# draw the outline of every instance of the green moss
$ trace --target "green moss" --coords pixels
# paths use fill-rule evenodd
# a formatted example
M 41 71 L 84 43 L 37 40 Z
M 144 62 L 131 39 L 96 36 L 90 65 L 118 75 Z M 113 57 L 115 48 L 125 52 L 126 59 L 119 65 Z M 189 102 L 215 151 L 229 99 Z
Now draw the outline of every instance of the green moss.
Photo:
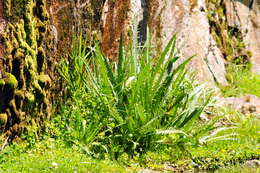
M 7 23 L 6 29 L 6 33 L 2 36 L 4 36 L 4 41 L 6 49 L 5 50 L 7 54 L 11 54 L 13 49 L 16 47 L 18 47 L 18 44 L 13 32 L 15 29 L 13 25 L 9 23 L 8 25 Z
M 25 28 L 28 35 L 27 40 L 26 40 L 29 46 L 34 50 L 38 49 L 37 48 L 37 36 L 38 32 L 37 25 L 37 19 L 34 17 L 33 10 L 36 5 L 34 1 L 29 1 L 26 6 L 25 21 L 26 21 Z
M 4 5 L 5 13 L 6 17 L 10 17 L 11 15 L 11 0 L 6 0 L 4 1 Z
M 25 56 L 24 53 L 23 49 L 17 49 L 16 53 L 15 54 L 14 58 L 20 59 L 24 57 Z
M 26 98 L 29 103 L 31 103 L 35 102 L 35 96 L 31 93 L 27 92 L 25 95 Z
M 6 52 L 7 53 L 11 53 L 13 49 L 13 44 L 10 42 L 6 42 L 5 47 L 6 45 L 6 50 L 5 48 Z
M 28 55 L 27 57 L 26 55 L 25 62 L 24 66 L 25 64 L 25 69 L 27 69 L 30 73 L 31 76 L 29 77 L 31 78 L 35 76 L 36 75 L 34 75 L 37 69 L 36 67 L 37 65 L 35 61 L 36 61 L 34 57 Z
M 37 80 L 36 79 L 33 83 L 33 87 L 36 92 L 36 98 L 39 100 L 43 101 L 46 96 L 45 92 L 39 84 Z
M 49 38 L 51 34 L 48 29 L 49 23 L 49 17 L 46 0 L 6 0 L 4 2 L 5 14 L 7 18 L 7 25 L 3 37 L 3 41 L 6 48 L 5 51 L 5 65 L 10 73 L 6 73 L 3 80 L 0 80 L 0 92 L 3 85 L 2 90 L 7 90 L 11 92 L 6 93 L 2 92 L 0 97 L 6 97 L 5 101 L 1 100 L 0 101 L 1 112 L 6 112 L 8 116 L 15 116 L 22 113 L 26 115 L 31 114 L 36 115 L 39 117 L 43 116 L 49 108 L 48 101 L 49 98 L 46 97 L 45 86 L 50 83 L 50 77 L 44 73 L 47 67 L 45 58 L 46 58 L 45 50 L 51 50 L 52 38 Z M 10 125 L 9 130 L 15 124 L 24 123 L 21 121 L 17 122 L 15 120 L 8 124 Z M 9 105 L 12 101 L 12 106 Z M 17 105 L 13 103 L 18 103 Z
M 25 93 L 21 90 L 16 90 L 15 93 L 15 95 L 21 98 L 23 98 L 24 94 Z
M 228 25 L 225 12 L 226 10 L 225 2 L 224 1 L 216 0 L 208 0 L 207 3 L 208 14 L 208 18 L 210 25 L 211 33 L 213 37 L 216 41 L 217 45 L 220 49 L 224 56 L 224 57 L 228 62 L 233 63 L 237 63 L 244 64 L 249 62 L 251 55 L 246 49 L 245 44 L 243 40 L 243 36 L 241 30 L 237 27 L 230 26 Z M 238 60 L 239 58 L 239 62 L 237 62 Z
M 20 19 L 19 23 L 16 24 L 17 38 L 20 40 L 26 40 L 26 35 L 27 35 L 24 28 L 24 20 L 22 19 Z
M 5 81 L 2 79 L 0 79 L 0 89 L 5 85 Z
M 43 48 L 44 47 L 40 47 L 38 48 L 37 61 L 37 68 L 38 72 L 42 72 L 44 70 L 45 66 L 44 67 L 45 59 L 46 57 L 45 52 Z
M 30 38 L 30 42 L 27 42 L 27 40 L 23 38 L 25 37 L 22 35 L 27 35 L 22 32 L 25 32 L 24 29 L 25 26 L 23 24 L 23 20 L 21 20 L 20 23 L 17 24 L 17 38 L 19 42 L 21 48 L 22 48 L 28 53 L 34 57 L 36 56 L 36 51 L 37 51 L 36 47 L 37 49 L 36 41 L 31 41 L 34 39 L 34 40 L 38 39 L 36 37 L 36 33 L 30 33 L 29 35 L 33 34 L 34 35 L 27 38 Z M 33 31 L 35 32 L 34 29 Z M 31 43 L 33 42 L 33 44 Z
M 5 126 L 7 122 L 7 120 L 8 118 L 6 113 L 0 113 L 0 126 L 1 128 Z
M 39 7 L 37 12 L 39 13 L 37 15 L 42 21 L 47 20 L 49 19 L 49 14 L 46 7 L 46 1 L 44 0 L 42 1 L 38 1 L 37 0 L 36 5 Z
M 38 81 L 41 86 L 45 86 L 48 82 L 49 84 L 51 80 L 49 76 L 47 75 L 41 74 L 43 75 L 39 75 L 38 77 Z
M 15 76 L 14 77 L 11 73 L 7 73 L 6 71 L 5 76 L 6 76 L 5 81 L 5 85 L 14 90 L 16 87 L 17 89 L 18 83 L 18 82 Z
M 38 82 L 41 87 L 41 88 L 45 88 L 47 85 L 51 83 L 51 80 L 49 76 L 47 75 L 41 74 L 43 75 L 39 75 L 38 78 Z

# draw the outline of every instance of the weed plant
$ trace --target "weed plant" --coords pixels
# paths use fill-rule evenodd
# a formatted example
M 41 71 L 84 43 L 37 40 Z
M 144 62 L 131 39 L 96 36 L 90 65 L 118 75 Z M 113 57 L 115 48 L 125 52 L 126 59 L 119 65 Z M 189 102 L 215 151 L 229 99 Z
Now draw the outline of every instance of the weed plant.
M 229 82 L 229 85 L 225 86 L 220 86 L 221 89 L 224 95 L 224 96 L 228 97 L 231 96 L 235 96 L 245 94 L 252 94 L 257 96 L 260 97 L 260 76 L 257 74 L 250 71 L 250 67 L 248 64 L 248 67 L 243 65 L 236 65 L 232 64 L 234 65 L 229 65 L 227 69 L 227 78 Z
M 149 39 L 142 48 L 138 47 L 137 42 L 134 38 L 133 43 L 126 49 L 121 38 L 118 60 L 114 62 L 110 62 L 110 60 L 103 55 L 98 45 L 92 48 L 88 48 L 83 44 L 81 36 L 79 37 L 73 48 L 69 61 L 61 61 L 60 73 L 63 77 L 70 95 L 71 101 L 66 104 L 63 108 L 62 117 L 64 121 L 64 134 L 69 142 L 83 147 L 81 148 L 92 156 L 100 157 L 104 157 L 104 153 L 108 153 L 111 158 L 116 159 L 121 155 L 126 153 L 131 157 L 135 155 L 141 155 L 149 151 L 161 150 L 165 147 L 170 147 L 179 148 L 180 151 L 185 150 L 185 145 L 200 145 L 202 136 L 211 132 L 214 128 L 214 120 L 204 124 L 199 124 L 199 118 L 205 108 L 211 101 L 210 92 L 205 90 L 203 86 L 195 84 L 195 82 L 189 78 L 185 67 L 191 61 L 192 57 L 181 62 L 179 57 L 176 53 L 176 36 L 173 37 L 159 56 L 153 56 Z

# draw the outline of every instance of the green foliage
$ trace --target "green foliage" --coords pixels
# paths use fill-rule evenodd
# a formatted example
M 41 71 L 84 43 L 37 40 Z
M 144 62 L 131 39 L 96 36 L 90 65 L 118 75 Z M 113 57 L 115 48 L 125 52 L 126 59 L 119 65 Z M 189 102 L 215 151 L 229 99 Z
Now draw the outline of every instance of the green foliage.
M 32 148 L 30 140 L 23 143 L 15 144 L 8 146 L 1 152 L 0 159 L 0 172 L 140 172 L 143 170 L 153 170 L 165 172 L 184 172 L 188 171 L 199 172 L 211 171 L 224 172 L 248 172 L 253 171 L 257 172 L 260 168 L 252 168 L 243 166 L 247 160 L 260 158 L 259 141 L 260 122 L 257 116 L 248 116 L 242 115 L 230 109 L 218 110 L 217 112 L 222 113 L 226 116 L 220 120 L 224 123 L 236 124 L 236 128 L 232 129 L 238 134 L 236 137 L 237 139 L 232 141 L 228 140 L 217 141 L 213 141 L 201 146 L 189 146 L 185 149 L 189 151 L 189 155 L 179 152 L 173 148 L 168 147 L 163 150 L 149 151 L 140 157 L 135 155 L 131 160 L 124 155 L 122 155 L 117 162 L 106 159 L 102 160 L 97 160 L 89 157 L 83 153 L 81 148 L 75 145 L 71 146 L 67 146 L 64 142 L 64 138 L 59 139 L 60 133 L 54 132 L 56 127 L 51 124 L 47 127 L 49 131 L 45 132 L 50 136 L 45 136 L 42 141 L 37 141 Z M 56 117 L 53 121 L 62 123 L 60 117 Z M 218 134 L 219 136 L 224 134 Z
M 18 86 L 18 82 L 16 78 L 15 79 L 15 75 L 14 77 L 11 73 L 7 73 L 6 71 L 5 75 L 6 75 L 5 85 L 11 89 L 13 90 Z
M 127 171 L 125 167 L 121 164 L 107 160 L 102 161 L 96 160 L 89 158 L 84 154 L 79 152 L 76 148 L 69 148 L 64 146 L 61 141 L 57 140 L 55 141 L 50 138 L 46 140 L 37 144 L 35 149 L 29 148 L 31 149 L 26 148 L 23 144 L 9 146 L 1 153 L 0 158 L 1 163 L 0 166 L 0 172 L 7 173 L 11 173 L 22 172 L 26 173 L 28 172 L 33 173 L 44 172 L 48 173 L 57 172 L 63 173 L 80 172 L 98 172 L 96 173 L 105 172 L 134 172 L 132 171 Z
M 239 142 L 242 143 L 248 144 L 259 145 L 260 141 L 260 134 L 259 136 L 260 130 L 260 120 L 258 116 L 258 115 L 251 114 L 249 115 L 243 115 L 242 113 L 238 112 L 231 108 L 227 107 L 224 108 L 222 108 L 221 113 L 226 116 L 225 117 L 224 121 L 228 124 L 233 124 L 238 128 L 234 129 L 234 130 L 240 135 L 236 137 L 239 138 Z
M 227 78 L 229 82 L 229 85 L 225 86 L 220 86 L 221 89 L 225 97 L 226 96 L 235 96 L 243 94 L 252 94 L 257 96 L 260 97 L 260 77 L 259 75 L 252 72 L 249 69 L 239 65 L 232 65 L 227 68 Z
M 108 153 L 112 158 L 116 159 L 125 152 L 130 156 L 141 155 L 146 152 L 172 146 L 183 149 L 186 144 L 199 145 L 201 137 L 214 129 L 214 122 L 212 121 L 206 124 L 198 125 L 199 116 L 210 101 L 210 96 L 209 92 L 205 90 L 203 86 L 196 85 L 192 80 L 188 78 L 185 67 L 193 57 L 189 58 L 181 62 L 175 52 L 176 37 L 174 36 L 169 42 L 163 52 L 157 57 L 153 57 L 149 39 L 142 49 L 138 48 L 135 44 L 130 45 L 130 49 L 126 50 L 123 45 L 123 41 L 121 39 L 118 62 L 110 62 L 101 52 L 98 46 L 91 48 L 84 47 L 81 36 L 75 45 L 68 62 L 62 61 L 60 68 L 60 73 L 63 77 L 72 100 L 63 108 L 62 114 L 65 124 L 64 134 L 69 141 L 80 146 L 89 154 L 100 157 L 104 157 L 103 153 Z
M 218 111 L 225 116 L 221 121 L 223 124 L 227 124 L 227 126 L 234 126 L 234 127 L 229 134 L 233 133 L 235 137 L 233 140 L 212 141 L 208 142 L 205 147 L 193 148 L 191 152 L 193 156 L 193 160 L 199 168 L 204 169 L 220 169 L 218 168 L 239 164 L 243 164 L 245 161 L 253 159 L 260 159 L 260 151 L 259 146 L 260 138 L 259 134 L 260 130 L 260 121 L 257 115 L 244 115 L 230 108 L 224 108 Z M 218 134 L 223 136 L 227 132 L 223 132 Z
M 191 169 L 205 170 L 215 170 L 236 165 L 237 168 L 241 168 L 243 170 L 241 165 L 242 165 L 248 160 L 254 159 L 259 160 L 260 156 L 259 142 L 260 138 L 259 134 L 260 130 L 260 121 L 256 115 L 246 116 L 226 107 L 225 109 L 221 110 L 217 110 L 218 114 L 222 114 L 224 115 L 219 121 L 223 124 L 228 124 L 225 126 L 233 126 L 237 127 L 219 133 L 214 137 L 216 138 L 220 136 L 222 140 L 211 140 L 206 144 L 198 147 L 190 146 L 185 149 L 189 151 L 189 155 L 181 154 L 177 152 L 179 151 L 174 151 L 170 148 L 168 148 L 162 152 L 158 153 L 148 152 L 142 159 L 143 165 L 153 168 L 159 167 L 160 164 L 162 168 L 165 163 L 172 163 L 180 172 L 184 170 Z M 233 140 L 225 140 L 224 135 L 228 135 L 233 133 Z

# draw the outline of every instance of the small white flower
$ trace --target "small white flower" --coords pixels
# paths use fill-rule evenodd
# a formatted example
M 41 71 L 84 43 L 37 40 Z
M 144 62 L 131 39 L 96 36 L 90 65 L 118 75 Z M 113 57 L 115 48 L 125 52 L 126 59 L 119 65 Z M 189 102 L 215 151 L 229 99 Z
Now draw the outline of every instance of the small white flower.
M 132 76 L 128 78 L 125 84 L 125 87 L 130 87 L 130 86 L 133 80 L 134 81 L 135 80 L 135 76 Z
M 57 163 L 53 162 L 51 164 L 53 169 L 57 169 L 58 165 Z

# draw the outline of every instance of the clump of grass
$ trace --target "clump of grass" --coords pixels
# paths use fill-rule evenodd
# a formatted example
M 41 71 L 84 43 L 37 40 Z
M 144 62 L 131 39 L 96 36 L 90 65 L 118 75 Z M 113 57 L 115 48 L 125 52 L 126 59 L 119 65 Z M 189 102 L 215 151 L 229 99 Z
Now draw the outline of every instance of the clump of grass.
M 230 96 L 235 96 L 245 94 L 251 94 L 260 97 L 260 76 L 257 74 L 249 70 L 248 68 L 241 65 L 230 65 L 227 70 L 227 78 L 229 82 L 229 85 L 225 86 L 220 86 L 221 89 L 224 95 L 225 96 L 229 97 Z
M 197 84 L 189 77 L 185 67 L 193 57 L 191 57 L 177 64 L 176 61 L 180 58 L 176 53 L 175 47 L 176 43 L 176 35 L 169 42 L 163 52 L 158 56 L 153 56 L 149 39 L 146 43 L 143 48 L 139 48 L 136 44 L 132 44 L 129 49 L 125 48 L 121 39 L 118 61 L 112 62 L 103 55 L 98 46 L 91 48 L 85 47 L 82 43 L 82 39 L 75 45 L 68 62 L 62 61 L 60 68 L 60 73 L 65 81 L 69 92 L 71 96 L 71 102 L 64 106 L 62 114 L 64 121 L 64 132 L 67 140 L 74 144 L 81 146 L 84 151 L 93 156 L 100 157 L 104 157 L 104 153 L 109 153 L 112 159 L 117 159 L 122 154 L 127 153 L 131 158 L 135 155 L 141 155 L 149 151 L 161 150 L 165 147 L 179 148 L 180 151 L 185 151 L 185 145 L 198 145 L 207 141 L 208 139 L 201 142 L 203 135 L 207 134 L 216 128 L 213 121 L 202 124 L 199 123 L 199 117 L 203 112 L 205 108 L 211 101 L 211 93 L 202 86 Z M 137 43 L 136 39 L 132 43 Z

